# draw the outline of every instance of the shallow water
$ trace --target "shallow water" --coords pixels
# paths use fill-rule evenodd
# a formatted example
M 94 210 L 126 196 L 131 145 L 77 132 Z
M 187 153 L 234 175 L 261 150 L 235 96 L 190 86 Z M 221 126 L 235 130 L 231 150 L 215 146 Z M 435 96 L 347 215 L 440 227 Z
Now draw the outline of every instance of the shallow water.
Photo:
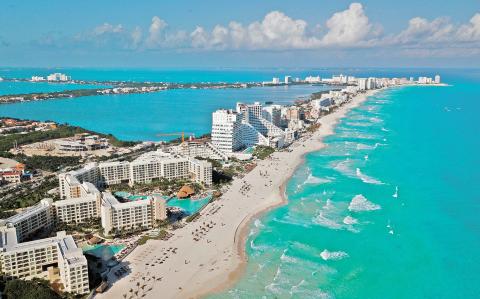
M 371 97 L 361 106 L 353 110 L 337 126 L 335 135 L 326 138 L 327 147 L 309 155 L 288 183 L 287 192 L 289 203 L 268 213 L 253 223 L 247 245 L 248 264 L 246 273 L 233 288 L 213 298 L 476 298 L 480 293 L 480 287 L 476 282 L 480 268 L 480 228 L 478 223 L 480 187 L 478 122 L 476 115 L 480 108 L 479 78 L 452 77 L 452 87 L 410 87 L 393 89 Z

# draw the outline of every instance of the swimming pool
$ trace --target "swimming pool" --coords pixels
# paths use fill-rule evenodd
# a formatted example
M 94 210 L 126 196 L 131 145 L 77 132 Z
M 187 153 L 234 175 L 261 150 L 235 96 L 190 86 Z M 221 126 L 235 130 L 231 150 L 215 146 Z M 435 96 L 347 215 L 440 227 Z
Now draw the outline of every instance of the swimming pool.
M 176 207 L 182 209 L 186 214 L 190 215 L 196 213 L 208 203 L 213 196 L 209 195 L 200 199 L 179 199 L 175 197 L 169 199 L 168 197 L 164 196 L 163 197 L 167 202 L 167 207 Z M 131 201 L 140 200 L 144 200 L 148 198 L 148 196 L 137 195 L 133 195 L 128 192 L 123 191 L 119 191 L 114 193 L 116 197 L 117 196 Z
M 144 200 L 148 198 L 148 196 L 137 195 L 133 195 L 127 192 L 123 191 L 117 191 L 119 192 L 115 192 L 114 195 L 125 199 L 128 200 L 133 201 L 140 200 Z
M 200 199 L 179 199 L 175 197 L 168 200 L 167 205 L 169 207 L 177 207 L 183 210 L 189 215 L 193 214 L 197 212 L 206 205 L 210 201 L 211 197 L 211 195 L 208 196 Z
M 107 261 L 111 259 L 115 254 L 119 252 L 127 246 L 121 244 L 119 245 L 108 245 L 98 244 L 96 245 L 86 245 L 82 247 L 83 252 L 86 253 L 90 254 L 102 259 L 102 260 Z

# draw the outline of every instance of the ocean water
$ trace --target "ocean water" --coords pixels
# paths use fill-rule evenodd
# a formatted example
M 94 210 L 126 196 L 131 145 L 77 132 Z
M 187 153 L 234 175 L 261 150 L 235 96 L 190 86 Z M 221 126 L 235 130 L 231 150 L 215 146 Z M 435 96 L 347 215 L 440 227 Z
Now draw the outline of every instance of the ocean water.
M 232 70 L 184 71 L 59 69 L 18 69 L 0 68 L 0 76 L 23 78 L 62 70 L 77 79 L 104 80 L 201 82 L 263 81 L 284 74 L 299 76 L 314 74 L 328 76 L 342 72 L 362 76 L 404 76 L 433 75 L 438 71 L 451 87 L 411 87 L 392 89 L 378 94 L 353 111 L 337 126 L 335 134 L 326 139 L 327 148 L 308 155 L 289 182 L 287 188 L 288 204 L 273 210 L 253 223 L 247 243 L 248 264 L 246 273 L 233 288 L 211 298 L 479 298 L 480 288 L 477 282 L 480 271 L 480 226 L 478 218 L 480 211 L 480 159 L 478 153 L 480 146 L 478 114 L 480 107 L 480 72 L 476 70 L 345 69 L 244 71 Z M 78 125 L 129 140 L 155 140 L 155 133 L 185 130 L 201 134 L 209 131 L 212 110 L 233 107 L 236 101 L 272 100 L 278 103 L 289 103 L 299 96 L 306 96 L 320 87 L 304 86 L 291 88 L 271 88 L 231 90 L 178 90 L 151 94 L 96 97 L 0 105 L 0 115 L 36 119 L 51 119 Z
M 289 182 L 286 190 L 289 201 L 287 205 L 273 210 L 253 223 L 246 247 L 248 261 L 246 273 L 232 289 L 210 298 L 464 298 L 479 298 L 480 248 L 480 165 L 479 152 L 480 146 L 478 114 L 480 107 L 480 78 L 478 70 L 473 74 L 469 71 L 465 75 L 451 74 L 448 80 L 452 87 L 409 87 L 393 89 L 377 94 L 348 114 L 337 127 L 334 134 L 326 139 L 327 148 L 308 155 Z
M 217 109 L 224 108 L 235 109 L 236 102 L 272 101 L 277 104 L 288 104 L 299 98 L 304 98 L 315 92 L 329 89 L 329 86 L 296 85 L 298 86 L 260 87 L 241 89 L 188 89 L 168 90 L 154 93 L 81 97 L 77 98 L 17 103 L 0 105 L 0 116 L 5 116 L 36 120 L 51 120 L 61 123 L 67 123 L 102 133 L 110 133 L 123 140 L 162 140 L 157 134 L 183 131 L 193 133 L 197 136 L 210 132 L 211 126 L 211 113 Z

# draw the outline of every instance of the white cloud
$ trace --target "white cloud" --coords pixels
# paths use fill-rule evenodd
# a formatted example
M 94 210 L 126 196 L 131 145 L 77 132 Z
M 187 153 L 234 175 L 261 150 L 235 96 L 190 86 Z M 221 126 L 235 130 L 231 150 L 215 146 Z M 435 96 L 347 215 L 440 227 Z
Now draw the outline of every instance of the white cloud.
M 137 48 L 140 44 L 142 40 L 143 32 L 142 34 L 142 29 L 138 26 L 136 26 L 134 30 L 131 33 L 132 44 L 132 48 Z
M 197 48 L 207 48 L 222 49 L 226 48 L 243 49 L 296 49 L 311 48 L 319 44 L 320 40 L 315 37 L 307 35 L 307 23 L 302 19 L 295 20 L 281 12 L 277 11 L 272 11 L 266 15 L 262 21 L 251 23 L 245 26 L 238 22 L 233 21 L 228 24 L 228 27 L 216 25 L 211 32 L 206 31 L 203 27 L 197 27 L 192 33 L 192 45 Z
M 157 45 L 157 46 L 162 44 L 164 40 L 164 30 L 168 25 L 165 21 L 161 19 L 157 16 L 154 16 L 152 19 L 151 24 L 149 28 L 149 34 L 146 40 L 146 44 L 150 47 L 153 47 Z
M 233 20 L 227 24 L 218 24 L 209 29 L 199 25 L 194 30 L 172 29 L 166 21 L 157 16 L 153 17 L 145 33 L 141 27 L 137 26 L 132 29 L 125 28 L 122 24 L 113 25 L 108 22 L 100 25 L 88 32 L 77 35 L 74 41 L 90 43 L 96 46 L 108 46 L 126 49 L 172 49 L 219 50 L 268 50 L 279 51 L 305 49 L 313 50 L 329 48 L 340 49 L 363 48 L 389 49 L 391 51 L 410 53 L 435 53 L 446 56 L 450 53 L 460 52 L 464 54 L 477 53 L 480 46 L 480 13 L 476 13 L 466 24 L 455 24 L 445 17 L 441 17 L 430 20 L 420 17 L 411 18 L 403 31 L 384 36 L 382 27 L 369 19 L 362 4 L 353 2 L 345 10 L 334 13 L 324 22 L 309 24 L 301 18 L 296 19 L 280 11 L 271 11 L 260 20 L 245 24 Z
M 108 24 L 110 23 L 105 23 L 93 29 L 93 31 L 92 31 L 94 35 L 98 36 L 106 34 L 117 33 L 122 33 L 123 31 L 123 26 L 120 24 L 116 25 Z
M 434 43 L 443 42 L 451 40 L 452 34 L 454 31 L 454 26 L 449 22 L 448 18 L 437 18 L 431 21 L 420 17 L 415 17 L 410 20 L 407 28 L 394 37 L 390 42 L 394 44 L 411 44 Z
M 363 7 L 360 3 L 352 3 L 347 10 L 335 13 L 326 23 L 327 27 L 329 30 L 323 38 L 322 40 L 322 44 L 328 46 L 332 45 L 343 46 L 356 46 L 364 44 L 368 42 L 370 38 L 378 36 L 381 32 L 381 27 L 372 25 L 365 13 Z
M 349 47 L 365 46 L 372 42 L 372 38 L 379 36 L 381 32 L 380 27 L 371 24 L 363 9 L 362 5 L 358 3 L 352 3 L 347 10 L 335 13 L 326 23 L 328 31 L 323 37 L 320 35 L 321 27 L 318 23 L 310 28 L 305 20 L 292 18 L 280 11 L 273 11 L 269 13 L 261 20 L 246 25 L 233 21 L 226 26 L 216 25 L 211 32 L 199 26 L 192 32 L 192 45 L 197 48 L 216 49 L 232 48 L 237 49 L 250 49 L 254 50 L 261 49 L 279 50 L 290 49 L 311 49 L 334 46 Z
M 471 18 L 469 23 L 461 26 L 460 27 L 457 32 L 457 36 L 460 41 L 471 42 L 480 41 L 480 13 L 477 13 Z

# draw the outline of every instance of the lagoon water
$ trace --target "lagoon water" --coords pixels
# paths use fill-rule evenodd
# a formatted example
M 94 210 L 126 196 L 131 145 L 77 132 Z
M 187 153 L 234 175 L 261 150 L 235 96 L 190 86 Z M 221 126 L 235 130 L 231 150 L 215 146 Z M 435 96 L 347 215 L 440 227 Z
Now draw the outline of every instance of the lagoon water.
M 242 89 L 203 89 L 199 90 L 189 89 L 168 90 L 155 93 L 99 96 L 91 96 L 78 98 L 18 103 L 0 105 L 0 116 L 7 116 L 19 118 L 39 120 L 51 120 L 61 123 L 67 123 L 103 133 L 110 133 L 123 140 L 161 140 L 156 135 L 160 133 L 168 133 L 184 131 L 193 133 L 198 136 L 209 132 L 211 127 L 211 113 L 219 108 L 235 109 L 235 102 L 240 101 L 249 103 L 257 101 L 263 102 L 270 101 L 279 104 L 291 104 L 295 99 L 308 96 L 312 93 L 330 88 L 323 86 L 300 85 L 300 86 L 261 87 Z
M 479 298 L 480 288 L 477 282 L 480 271 L 480 225 L 478 219 L 480 212 L 480 159 L 478 153 L 480 146 L 478 114 L 480 107 L 480 73 L 476 70 L 443 70 L 443 79 L 453 85 L 448 87 L 409 87 L 393 89 L 379 93 L 351 112 L 337 126 L 335 134 L 325 139 L 327 148 L 309 155 L 287 184 L 288 204 L 273 210 L 254 222 L 247 243 L 248 264 L 245 275 L 229 290 L 211 298 Z M 190 130 L 203 134 L 209 130 L 211 110 L 233 106 L 236 101 L 272 100 L 281 103 L 292 101 L 294 96 L 306 96 L 319 87 L 303 87 L 298 89 L 192 90 L 180 90 L 153 94 L 87 98 L 6 105 L 0 105 L 0 115 L 39 119 L 50 119 L 84 126 L 130 140 L 154 139 L 156 132 Z M 355 73 L 393 76 L 432 73 L 425 70 L 374 70 Z M 268 80 L 271 74 L 229 74 L 225 76 L 233 81 L 247 79 Z M 222 76 L 194 74 L 203 81 Z M 158 75 L 144 73 L 133 76 L 151 79 Z M 156 79 L 165 80 L 165 74 Z M 183 74 L 186 82 L 190 75 Z

